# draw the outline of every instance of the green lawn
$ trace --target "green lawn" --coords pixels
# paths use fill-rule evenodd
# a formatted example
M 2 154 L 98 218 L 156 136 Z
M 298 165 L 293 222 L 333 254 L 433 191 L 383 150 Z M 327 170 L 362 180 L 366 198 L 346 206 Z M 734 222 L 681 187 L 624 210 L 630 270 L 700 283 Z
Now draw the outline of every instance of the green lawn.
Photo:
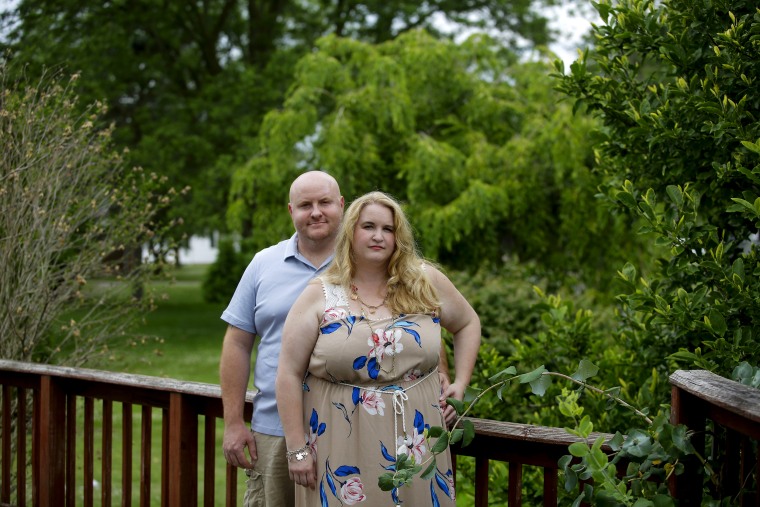
M 138 329 L 139 333 L 154 337 L 138 341 L 137 345 L 122 344 L 112 345 L 111 360 L 98 367 L 109 370 L 218 384 L 218 365 L 221 346 L 226 324 L 219 318 L 226 305 L 203 302 L 200 285 L 207 265 L 191 265 L 177 269 L 174 283 L 163 282 L 155 283 L 154 288 L 159 296 L 158 309 L 145 316 L 145 324 Z

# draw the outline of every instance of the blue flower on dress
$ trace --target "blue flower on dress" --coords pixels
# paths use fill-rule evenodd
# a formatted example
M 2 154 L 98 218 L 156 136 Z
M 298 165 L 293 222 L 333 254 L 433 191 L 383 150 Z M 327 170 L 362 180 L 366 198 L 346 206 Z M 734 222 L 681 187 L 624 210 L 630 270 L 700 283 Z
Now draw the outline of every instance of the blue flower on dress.
M 440 471 L 441 470 L 436 468 L 435 481 L 439 489 L 447 495 L 450 499 L 455 500 L 455 495 L 453 474 L 450 468 L 445 474 Z
M 388 329 L 399 328 L 413 337 L 418 345 L 422 348 L 420 333 L 412 328 L 413 326 L 419 327 L 419 324 L 410 321 L 402 320 L 396 320 Z
M 345 325 L 348 331 L 347 335 L 350 335 L 356 321 L 356 317 L 348 314 L 347 310 L 340 308 L 333 308 L 325 310 L 320 327 L 320 332 L 323 334 L 331 334 Z
M 317 443 L 318 437 L 324 433 L 326 429 L 326 424 L 323 422 L 319 423 L 317 411 L 313 408 L 309 423 L 310 429 L 310 435 L 306 435 L 306 441 L 311 450 L 312 455 L 316 460 L 317 452 Z

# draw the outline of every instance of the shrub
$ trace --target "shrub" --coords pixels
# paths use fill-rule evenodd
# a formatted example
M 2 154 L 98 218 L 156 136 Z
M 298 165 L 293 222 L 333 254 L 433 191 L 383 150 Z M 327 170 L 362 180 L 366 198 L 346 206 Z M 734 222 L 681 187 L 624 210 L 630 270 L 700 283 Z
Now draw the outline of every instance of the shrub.
M 211 303 L 225 303 L 229 301 L 236 288 L 246 266 L 244 257 L 235 249 L 234 242 L 230 239 L 223 239 L 219 241 L 218 256 L 206 272 L 202 286 L 202 293 L 205 301 Z
M 77 100 L 72 90 L 75 74 L 67 84 L 60 75 L 47 75 L 32 84 L 23 78 L 13 79 L 7 61 L 0 62 L 0 255 L 0 358 L 79 365 L 105 350 L 111 341 L 121 339 L 138 316 L 151 307 L 152 300 L 143 289 L 151 268 L 141 263 L 139 245 L 156 233 L 150 218 L 170 201 L 170 196 L 158 192 L 161 181 L 137 168 L 126 170 L 119 155 L 110 149 L 110 128 L 98 128 L 98 120 L 104 109 L 103 104 L 92 104 L 79 114 Z M 96 277 L 106 277 L 107 281 L 96 281 Z

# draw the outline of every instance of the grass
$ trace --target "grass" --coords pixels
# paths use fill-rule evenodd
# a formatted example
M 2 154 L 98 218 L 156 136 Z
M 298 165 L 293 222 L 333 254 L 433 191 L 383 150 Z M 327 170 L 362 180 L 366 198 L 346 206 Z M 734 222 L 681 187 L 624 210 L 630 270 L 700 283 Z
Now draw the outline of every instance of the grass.
M 201 284 L 207 265 L 188 265 L 175 270 L 173 283 L 157 282 L 152 287 L 159 296 L 157 310 L 146 315 L 137 333 L 147 338 L 129 339 L 123 343 L 112 345 L 107 359 L 93 366 L 103 370 L 154 376 L 215 384 L 219 382 L 219 360 L 226 324 L 219 318 L 226 304 L 207 303 L 202 299 Z M 112 499 L 114 506 L 121 503 L 120 487 L 122 454 L 121 443 L 121 406 L 117 403 L 114 407 L 112 460 L 113 466 Z M 160 413 L 154 410 L 152 458 L 151 505 L 160 504 L 160 490 L 161 452 L 159 439 L 161 434 Z M 220 419 L 217 425 L 216 447 L 217 451 L 215 496 L 217 505 L 224 505 L 225 463 L 222 453 L 223 424 Z M 96 458 L 94 504 L 100 505 L 100 491 L 97 483 L 100 479 L 99 466 L 102 404 L 95 403 L 95 446 Z M 133 481 L 139 481 L 139 446 L 140 408 L 134 407 L 133 423 L 135 443 L 133 450 Z M 246 477 L 241 470 L 238 475 L 238 502 L 242 503 Z M 83 435 L 77 438 L 78 456 L 82 456 Z M 82 485 L 83 469 L 79 461 L 77 483 Z M 202 459 L 202 425 L 199 440 L 199 459 Z M 83 411 L 80 406 L 78 412 L 80 429 L 83 423 Z M 133 503 L 138 501 L 138 489 L 133 487 Z M 79 501 L 84 500 L 81 486 L 78 490 Z M 199 469 L 199 482 L 203 475 Z M 202 486 L 198 492 L 202 496 Z
M 149 375 L 216 384 L 219 382 L 218 369 L 222 340 L 226 327 L 220 316 L 226 304 L 204 302 L 201 293 L 201 283 L 207 265 L 190 265 L 176 270 L 174 283 L 158 282 L 152 287 L 160 297 L 157 310 L 145 316 L 145 323 L 138 329 L 138 333 L 152 337 L 139 340 L 134 346 L 129 343 L 112 346 L 110 360 L 99 366 L 106 370 Z

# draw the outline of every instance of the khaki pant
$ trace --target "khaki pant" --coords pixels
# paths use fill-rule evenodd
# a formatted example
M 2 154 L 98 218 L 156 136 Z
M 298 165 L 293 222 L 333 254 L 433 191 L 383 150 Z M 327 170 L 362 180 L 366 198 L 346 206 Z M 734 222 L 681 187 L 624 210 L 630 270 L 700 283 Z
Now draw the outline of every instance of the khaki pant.
M 288 466 L 286 458 L 286 445 L 284 437 L 279 437 L 253 432 L 256 443 L 258 459 L 255 463 L 253 469 L 245 471 L 248 476 L 247 488 L 244 498 L 244 507 L 294 507 L 295 501 L 294 495 L 295 491 L 295 483 L 290 480 Z

